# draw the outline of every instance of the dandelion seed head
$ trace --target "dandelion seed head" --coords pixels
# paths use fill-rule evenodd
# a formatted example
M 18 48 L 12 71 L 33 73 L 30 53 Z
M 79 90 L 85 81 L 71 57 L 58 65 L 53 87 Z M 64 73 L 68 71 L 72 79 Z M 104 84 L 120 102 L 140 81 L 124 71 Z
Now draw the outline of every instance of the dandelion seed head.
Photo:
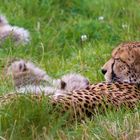
M 83 34 L 85 35 L 81 35 L 81 39 L 82 41 L 86 41 L 88 39 L 87 35 Z
M 103 21 L 104 19 L 104 17 L 103 16 L 99 16 L 98 19 L 98 20 Z

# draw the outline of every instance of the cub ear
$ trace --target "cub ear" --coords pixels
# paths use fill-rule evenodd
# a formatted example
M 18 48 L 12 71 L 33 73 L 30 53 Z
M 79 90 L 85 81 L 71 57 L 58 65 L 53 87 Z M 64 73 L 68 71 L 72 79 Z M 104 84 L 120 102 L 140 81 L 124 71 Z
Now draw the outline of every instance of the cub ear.
M 61 89 L 65 89 L 66 85 L 66 83 L 65 82 L 61 80 Z

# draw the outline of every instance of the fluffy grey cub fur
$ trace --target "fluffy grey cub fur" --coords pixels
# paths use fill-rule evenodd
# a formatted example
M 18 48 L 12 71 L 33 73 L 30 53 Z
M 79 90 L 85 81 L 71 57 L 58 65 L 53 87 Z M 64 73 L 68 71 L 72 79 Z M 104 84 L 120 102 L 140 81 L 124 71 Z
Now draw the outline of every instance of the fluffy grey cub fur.
M 16 44 L 14 45 L 21 45 L 19 44 L 26 45 L 28 42 L 29 44 L 30 39 L 30 35 L 28 30 L 24 29 L 23 27 L 13 26 L 8 23 L 8 21 L 5 16 L 1 15 L 0 16 L 0 45 L 2 45 L 2 44 L 5 40 L 9 38 L 10 39 Z
M 46 74 L 46 72 L 36 66 L 31 62 L 23 60 L 17 60 L 19 61 L 14 61 L 7 69 L 7 75 L 11 75 L 16 88 L 18 89 L 18 92 L 23 93 L 35 93 L 39 94 L 43 92 L 48 95 L 53 94 L 61 94 L 65 93 L 69 91 L 82 89 L 86 88 L 89 84 L 89 80 L 83 76 L 79 74 L 75 73 L 70 73 L 63 76 L 58 79 L 55 79 Z

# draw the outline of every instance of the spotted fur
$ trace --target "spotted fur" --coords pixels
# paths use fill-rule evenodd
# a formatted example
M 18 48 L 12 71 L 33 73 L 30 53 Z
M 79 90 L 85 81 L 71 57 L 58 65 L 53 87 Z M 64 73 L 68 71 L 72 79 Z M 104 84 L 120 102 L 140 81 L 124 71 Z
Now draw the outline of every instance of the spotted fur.
M 99 112 L 103 112 L 108 108 L 118 109 L 123 106 L 129 107 L 130 108 L 134 108 L 139 103 L 140 97 L 140 90 L 138 85 L 133 83 L 124 83 L 126 82 L 120 83 L 122 82 L 109 83 L 103 82 L 105 83 L 100 83 L 91 85 L 89 86 L 85 89 L 80 90 L 76 90 L 69 92 L 66 93 L 68 94 L 61 94 L 50 96 L 49 97 L 50 100 L 53 106 L 61 105 L 61 110 L 62 112 L 66 112 L 69 110 L 72 116 L 72 117 L 76 118 L 78 117 L 83 118 L 86 116 L 90 117 L 94 115 L 95 113 Z M 10 94 L 6 94 L 0 97 L 0 105 L 2 106 L 14 100 L 18 97 L 22 95 L 20 94 L 12 93 Z M 32 97 L 39 100 L 43 97 L 41 95 L 34 94 Z

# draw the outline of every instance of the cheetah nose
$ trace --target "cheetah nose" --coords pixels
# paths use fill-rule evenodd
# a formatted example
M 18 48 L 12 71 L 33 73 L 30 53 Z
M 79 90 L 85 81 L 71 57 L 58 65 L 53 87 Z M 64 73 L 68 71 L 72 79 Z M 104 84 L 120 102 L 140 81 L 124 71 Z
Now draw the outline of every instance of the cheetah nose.
M 101 72 L 105 75 L 107 71 L 106 69 L 101 69 Z

